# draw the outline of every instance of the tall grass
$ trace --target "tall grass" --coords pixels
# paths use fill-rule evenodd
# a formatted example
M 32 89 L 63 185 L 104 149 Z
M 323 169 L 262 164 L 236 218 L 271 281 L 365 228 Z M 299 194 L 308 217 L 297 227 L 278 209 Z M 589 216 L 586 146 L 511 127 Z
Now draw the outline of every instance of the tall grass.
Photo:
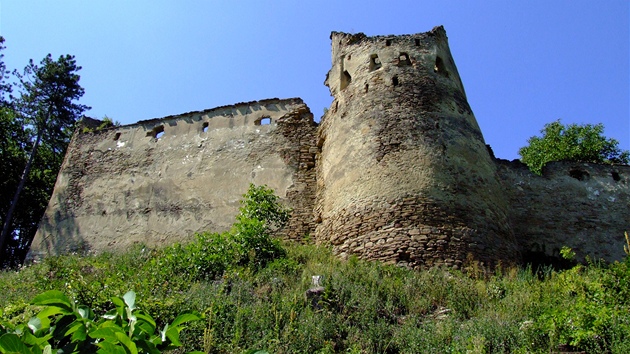
M 546 353 L 564 343 L 589 352 L 630 353 L 630 261 L 609 265 L 593 264 L 575 267 L 567 271 L 538 273 L 528 269 L 507 269 L 483 276 L 473 276 L 447 269 L 415 271 L 352 258 L 344 262 L 334 257 L 328 248 L 322 246 L 285 244 L 286 255 L 259 266 L 244 263 L 231 265 L 205 276 L 191 268 L 181 266 L 198 258 L 199 245 L 185 245 L 156 250 L 140 246 L 123 254 L 104 254 L 89 257 L 57 256 L 20 270 L 0 273 L 0 321 L 27 322 L 34 310 L 27 304 L 37 293 L 56 288 L 101 313 L 111 308 L 110 298 L 133 289 L 138 295 L 139 305 L 160 323 L 167 323 L 183 310 L 196 310 L 204 315 L 204 320 L 193 324 L 181 335 L 186 351 L 198 350 L 210 353 L 237 353 L 259 348 L 274 353 Z M 316 307 L 305 296 L 313 275 L 322 275 L 324 290 Z M 178 266 L 173 266 L 172 257 L 178 257 Z

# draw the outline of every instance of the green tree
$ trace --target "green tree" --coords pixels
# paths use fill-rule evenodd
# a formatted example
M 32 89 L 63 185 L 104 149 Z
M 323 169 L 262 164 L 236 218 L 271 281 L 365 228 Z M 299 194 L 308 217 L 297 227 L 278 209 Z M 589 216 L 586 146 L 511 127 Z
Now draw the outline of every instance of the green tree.
M 527 140 L 529 145 L 520 149 L 521 161 L 527 165 L 531 171 L 540 175 L 545 164 L 552 161 L 573 161 L 617 164 L 628 164 L 630 160 L 630 152 L 619 148 L 619 142 L 611 138 L 607 138 L 603 135 L 604 127 L 602 123 L 594 125 L 588 124 L 582 125 L 574 124 L 564 125 L 557 121 L 546 124 L 541 131 L 542 137 L 534 136 Z
M 15 114 L 15 124 L 19 125 L 26 138 L 25 142 L 17 142 L 28 155 L 22 170 L 17 186 L 13 189 L 14 193 L 4 217 L 4 223 L 0 239 L 0 253 L 4 262 L 3 266 L 7 265 L 7 260 L 14 260 L 29 247 L 39 219 L 54 185 L 55 179 L 76 122 L 89 107 L 74 102 L 83 96 L 84 90 L 79 84 L 80 76 L 76 73 L 82 68 L 76 64 L 74 56 L 69 55 L 61 56 L 55 61 L 49 53 L 38 65 L 31 60 L 22 73 L 14 71 L 19 82 L 18 86 L 19 97 L 14 100 Z M 22 209 L 18 209 L 18 201 L 22 194 L 29 197 L 29 205 Z M 28 215 L 28 225 L 20 225 L 20 218 L 14 218 L 16 211 L 22 210 L 22 215 Z M 6 247 L 12 243 L 18 247 Z

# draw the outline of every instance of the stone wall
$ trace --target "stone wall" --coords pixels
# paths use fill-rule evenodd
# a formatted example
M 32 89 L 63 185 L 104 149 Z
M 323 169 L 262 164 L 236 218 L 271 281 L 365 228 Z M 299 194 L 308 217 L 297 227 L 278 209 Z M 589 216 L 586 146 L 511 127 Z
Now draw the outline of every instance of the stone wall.
M 321 149 L 317 164 L 318 196 L 316 206 L 316 239 L 320 242 L 331 242 L 339 255 L 357 254 L 362 257 L 419 267 L 445 264 L 457 267 L 470 258 L 488 265 L 517 262 L 520 257 L 515 238 L 508 222 L 508 207 L 493 160 L 489 154 L 475 118 L 467 102 L 465 92 L 448 46 L 448 41 L 443 28 L 438 27 L 429 32 L 414 35 L 368 37 L 362 34 L 332 33 L 333 65 L 327 76 L 326 84 L 334 97 L 332 105 L 322 120 L 318 134 L 318 144 Z
M 497 160 L 500 175 L 510 206 L 510 222 L 526 261 L 535 261 L 539 257 L 559 257 L 559 250 L 564 246 L 571 247 L 577 254 L 577 260 L 584 261 L 586 256 L 609 261 L 619 260 L 624 257 L 623 245 L 625 244 L 624 231 L 630 231 L 630 166 L 617 166 L 569 162 L 553 162 L 546 165 L 541 176 L 536 175 L 529 171 L 527 167 L 518 161 Z
M 311 230 L 315 180 L 314 168 L 316 124 L 307 106 L 299 99 L 256 101 L 145 121 L 100 131 L 75 134 L 68 150 L 51 199 L 31 248 L 31 255 L 125 249 L 136 243 L 144 243 L 152 246 L 189 240 L 196 231 L 224 231 L 233 223 L 241 197 L 250 183 L 269 185 L 294 212 L 284 237 L 298 240 Z
M 74 134 L 51 199 L 31 248 L 31 257 L 49 254 L 125 249 L 138 242 L 154 246 L 189 240 L 196 231 L 223 231 L 233 223 L 241 196 L 251 183 L 269 185 L 294 212 L 282 237 L 303 242 L 311 233 L 315 242 L 332 245 L 335 253 L 343 257 L 350 255 L 416 268 L 444 265 L 457 268 L 472 260 L 490 266 L 557 256 L 562 245 L 574 248 L 580 261 L 587 256 L 611 261 L 623 258 L 624 231 L 630 231 L 630 167 L 562 162 L 548 164 L 542 176 L 533 175 L 522 163 L 495 159 L 486 144 L 467 99 L 442 26 L 429 32 L 402 36 L 368 36 L 332 32 L 333 65 L 325 80 L 334 100 L 318 128 L 307 106 L 299 99 L 271 99 L 182 114 L 99 131 Z M 101 122 L 87 119 L 85 124 L 96 128 Z

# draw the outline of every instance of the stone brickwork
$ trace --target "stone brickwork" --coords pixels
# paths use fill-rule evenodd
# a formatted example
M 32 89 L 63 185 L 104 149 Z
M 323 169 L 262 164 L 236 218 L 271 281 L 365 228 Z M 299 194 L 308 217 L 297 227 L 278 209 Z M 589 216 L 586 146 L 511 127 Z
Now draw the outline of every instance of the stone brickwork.
M 194 232 L 227 230 L 234 221 L 242 194 L 246 192 L 250 183 L 270 186 L 294 212 L 284 236 L 290 239 L 300 239 L 312 229 L 312 209 L 315 181 L 314 169 L 316 124 L 307 106 L 300 99 L 269 99 L 145 121 L 98 131 L 76 133 L 69 147 L 50 202 L 31 247 L 31 256 L 51 254 L 125 249 L 138 242 L 152 246 L 190 240 Z
M 318 126 L 306 105 L 299 99 L 272 99 L 238 104 L 145 121 L 104 130 L 75 134 L 69 147 L 51 199 L 32 246 L 31 257 L 49 254 L 125 249 L 139 243 L 155 246 L 189 240 L 196 231 L 223 231 L 233 223 L 241 196 L 251 183 L 269 185 L 293 211 L 288 227 L 280 231 L 283 238 L 299 241 L 309 240 L 332 245 L 334 252 L 344 258 L 350 255 L 416 268 L 445 265 L 459 269 L 471 260 L 486 265 L 513 264 L 539 257 L 557 256 L 562 246 L 574 247 L 581 261 L 587 256 L 612 260 L 623 258 L 624 230 L 630 230 L 630 167 L 562 162 L 548 164 L 542 176 L 534 175 L 523 164 L 495 159 L 485 142 L 467 99 L 442 26 L 415 35 L 367 37 L 363 34 L 332 33 L 332 68 L 325 79 L 334 100 Z M 83 123 L 95 129 L 102 122 L 88 119 Z
M 437 27 L 430 32 L 406 36 L 371 36 L 332 33 L 333 65 L 325 81 L 335 99 L 323 119 L 318 132 L 318 143 L 321 147 L 317 168 L 318 190 L 316 239 L 321 242 L 331 241 L 336 252 L 342 255 L 355 254 L 394 263 L 406 263 L 414 267 L 429 266 L 444 264 L 457 267 L 469 258 L 492 266 L 498 262 L 515 263 L 520 259 L 517 243 L 508 221 L 508 208 L 493 160 L 489 154 L 479 127 L 466 100 L 464 89 L 449 49 L 446 35 L 442 27 Z
M 576 258 L 580 261 L 584 261 L 587 255 L 592 259 L 619 260 L 625 256 L 623 249 L 625 242 L 624 231 L 630 232 L 630 166 L 617 166 L 569 162 L 553 162 L 546 165 L 541 176 L 531 173 L 526 166 L 517 161 L 498 160 L 499 175 L 505 187 L 505 193 L 510 205 L 510 221 L 526 261 L 535 261 L 539 256 L 559 257 L 559 251 L 563 246 L 570 247 L 576 252 Z

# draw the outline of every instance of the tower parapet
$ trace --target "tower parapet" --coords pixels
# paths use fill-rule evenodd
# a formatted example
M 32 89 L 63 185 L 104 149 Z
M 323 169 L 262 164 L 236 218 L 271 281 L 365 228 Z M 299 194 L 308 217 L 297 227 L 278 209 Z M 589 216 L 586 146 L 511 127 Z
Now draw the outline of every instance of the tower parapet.
M 460 77 L 451 55 L 446 34 L 442 27 L 436 27 L 432 31 L 413 35 L 368 37 L 362 34 L 331 33 L 333 63 L 325 82 L 335 99 L 322 120 L 318 134 L 318 146 L 322 149 L 317 162 L 316 240 L 333 244 L 336 253 L 343 255 L 355 254 L 361 257 L 416 267 L 443 265 L 458 267 L 469 258 L 491 265 L 498 262 L 516 263 L 520 257 L 513 233 L 508 222 L 507 202 L 498 179 L 496 168 L 466 97 Z

